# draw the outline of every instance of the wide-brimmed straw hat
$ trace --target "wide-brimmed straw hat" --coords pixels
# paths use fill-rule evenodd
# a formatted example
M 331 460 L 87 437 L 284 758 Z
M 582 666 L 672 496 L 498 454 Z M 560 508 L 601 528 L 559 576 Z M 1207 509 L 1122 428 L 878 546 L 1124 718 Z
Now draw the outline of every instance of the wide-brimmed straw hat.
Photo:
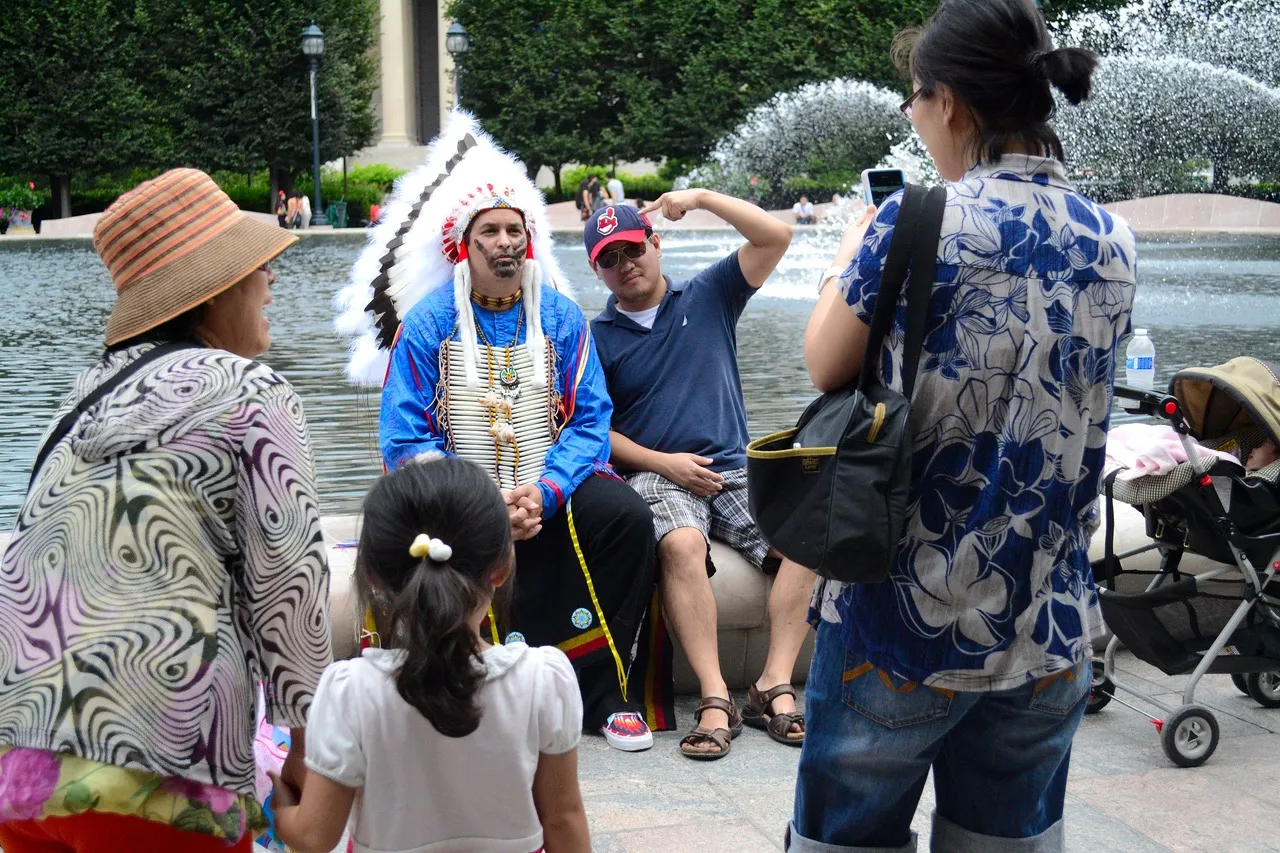
M 298 240 L 296 236 L 276 225 L 260 222 L 241 211 L 207 174 L 195 169 L 173 169 L 127 192 L 108 208 L 94 229 L 93 242 L 112 278 L 118 296 L 106 326 L 105 342 L 108 347 L 165 323 L 238 283 Z

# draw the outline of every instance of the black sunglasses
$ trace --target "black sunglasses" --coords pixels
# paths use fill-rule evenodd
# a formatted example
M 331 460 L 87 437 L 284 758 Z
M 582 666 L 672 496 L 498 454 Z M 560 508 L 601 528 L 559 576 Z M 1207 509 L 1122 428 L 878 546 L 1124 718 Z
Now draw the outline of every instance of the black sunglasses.
M 647 250 L 647 238 L 645 242 L 637 243 L 629 243 L 620 249 L 601 253 L 597 259 L 598 267 L 606 270 L 611 269 L 621 263 L 623 254 L 633 262 L 644 256 Z
M 914 101 L 923 93 L 924 89 L 917 89 L 898 107 L 902 113 L 908 120 L 912 120 L 912 106 Z

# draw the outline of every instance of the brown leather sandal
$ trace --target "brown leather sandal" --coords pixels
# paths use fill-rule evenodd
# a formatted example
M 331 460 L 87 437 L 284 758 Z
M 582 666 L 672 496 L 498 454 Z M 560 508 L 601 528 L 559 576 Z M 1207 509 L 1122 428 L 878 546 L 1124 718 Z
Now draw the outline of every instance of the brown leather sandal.
M 718 760 L 730 752 L 732 739 L 741 733 L 743 726 L 743 719 L 732 699 L 726 699 L 718 697 L 703 697 L 694 712 L 696 723 L 700 723 L 703 712 L 707 710 L 720 710 L 728 715 L 730 728 L 707 729 L 697 724 L 680 742 L 680 752 L 686 757 L 696 760 Z M 694 750 L 686 748 L 696 745 L 704 745 L 708 743 L 718 747 L 718 751 Z
M 773 701 L 778 697 L 788 695 L 795 697 L 797 691 L 789 684 L 780 684 L 762 693 L 752 684 L 748 691 L 748 702 L 743 711 L 742 717 L 745 724 L 765 731 L 771 739 L 783 744 L 793 746 L 801 746 L 804 741 L 804 713 L 773 713 L 771 709 Z M 792 732 L 793 725 L 799 725 L 801 732 Z

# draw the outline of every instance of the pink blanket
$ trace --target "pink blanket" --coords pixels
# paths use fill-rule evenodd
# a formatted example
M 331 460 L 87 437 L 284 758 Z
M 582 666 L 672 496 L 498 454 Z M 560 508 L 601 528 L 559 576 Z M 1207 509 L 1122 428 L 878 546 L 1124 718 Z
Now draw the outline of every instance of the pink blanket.
M 1116 477 L 1120 480 L 1133 480 L 1141 477 L 1165 474 L 1189 460 L 1176 431 L 1169 425 L 1133 423 L 1111 427 L 1107 437 L 1106 454 L 1106 469 L 1107 473 L 1116 468 L 1126 469 Z M 1209 456 L 1239 464 L 1239 460 L 1232 454 L 1197 446 L 1197 452 L 1202 456 Z

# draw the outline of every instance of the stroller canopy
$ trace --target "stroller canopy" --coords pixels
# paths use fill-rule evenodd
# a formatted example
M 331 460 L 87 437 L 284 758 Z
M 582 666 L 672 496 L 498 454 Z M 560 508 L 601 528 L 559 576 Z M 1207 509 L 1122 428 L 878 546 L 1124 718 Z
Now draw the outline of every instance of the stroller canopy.
M 1180 401 L 1193 436 L 1201 440 L 1221 438 L 1253 425 L 1266 432 L 1274 442 L 1280 442 L 1280 365 L 1250 357 L 1238 357 L 1215 367 L 1186 369 L 1177 373 L 1170 384 L 1170 392 Z

